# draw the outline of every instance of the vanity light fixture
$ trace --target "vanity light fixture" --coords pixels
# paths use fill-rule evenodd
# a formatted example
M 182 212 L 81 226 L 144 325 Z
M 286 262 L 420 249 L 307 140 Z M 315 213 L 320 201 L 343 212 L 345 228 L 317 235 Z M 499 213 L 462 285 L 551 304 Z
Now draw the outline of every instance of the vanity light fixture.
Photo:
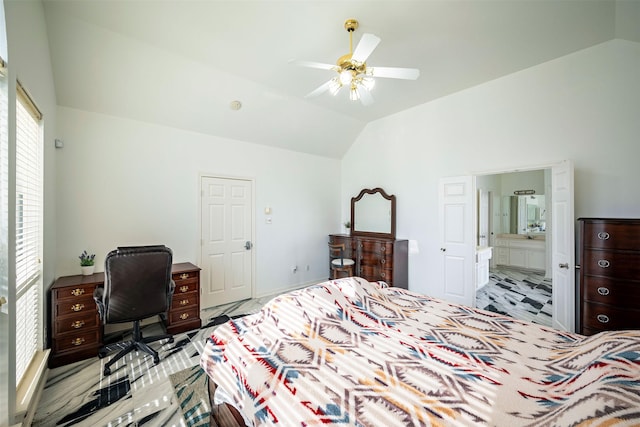
M 535 194 L 535 190 L 516 190 L 515 192 L 514 190 L 514 195 L 528 195 Z

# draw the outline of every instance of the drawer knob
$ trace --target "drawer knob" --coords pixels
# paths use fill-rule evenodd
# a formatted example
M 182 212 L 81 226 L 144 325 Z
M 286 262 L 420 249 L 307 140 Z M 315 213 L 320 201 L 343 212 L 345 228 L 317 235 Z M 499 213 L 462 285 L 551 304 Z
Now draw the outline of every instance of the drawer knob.
M 76 338 L 71 341 L 71 345 L 78 346 L 84 343 L 85 341 L 85 339 L 83 338 Z
M 85 290 L 81 288 L 78 288 L 71 291 L 71 293 L 72 295 L 77 297 L 78 296 L 83 295 L 85 292 Z
M 382 279 L 383 278 L 387 277 L 386 276 L 386 275 L 383 271 L 381 274 Z
M 597 320 L 601 323 L 608 323 L 610 319 L 609 318 L 608 316 L 603 314 L 599 314 L 598 316 L 597 314 Z
M 183 280 L 188 278 L 190 276 L 186 273 L 184 273 L 180 275 L 180 278 L 183 279 Z
M 384 260 L 383 258 L 380 262 L 382 262 L 380 263 L 384 265 L 386 262 L 385 258 Z
M 179 305 L 184 306 L 184 305 L 188 305 L 189 304 L 189 300 L 187 299 L 183 300 L 182 299 L 179 303 Z
M 608 268 L 610 266 L 610 262 L 608 260 L 600 259 L 602 260 L 598 260 L 598 266 L 602 268 Z
M 609 233 L 605 232 L 599 232 L 597 235 L 598 239 L 603 240 L 608 240 L 610 237 Z
M 71 306 L 71 310 L 75 312 L 81 311 L 84 307 L 84 304 L 75 304 Z
M 180 287 L 180 291 L 183 293 L 187 292 L 189 289 L 189 287 L 185 285 L 185 286 Z
M 381 248 L 382 253 L 383 251 L 384 253 L 386 249 L 383 245 Z
M 82 328 L 80 327 L 84 326 L 85 322 L 80 320 L 76 320 L 78 321 L 74 321 L 71 325 L 72 328 L 77 329 Z
M 189 314 L 188 313 L 184 313 L 179 316 L 179 318 L 182 320 L 187 320 L 185 319 L 189 318 Z
M 610 291 L 607 287 L 599 287 L 597 290 L 598 293 L 603 296 L 609 295 Z

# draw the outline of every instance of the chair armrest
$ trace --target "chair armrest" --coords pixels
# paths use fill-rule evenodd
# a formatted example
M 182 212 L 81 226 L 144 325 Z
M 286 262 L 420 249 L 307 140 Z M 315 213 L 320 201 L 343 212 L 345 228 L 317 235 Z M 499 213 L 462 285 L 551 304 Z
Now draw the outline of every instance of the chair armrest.
M 100 319 L 104 319 L 104 304 L 103 299 L 104 291 L 104 287 L 99 286 L 94 289 L 93 297 L 96 303 Z
M 167 305 L 170 309 L 171 305 L 172 299 L 174 293 L 175 287 L 175 282 L 172 280 L 171 279 L 169 286 L 169 291 L 167 297 Z

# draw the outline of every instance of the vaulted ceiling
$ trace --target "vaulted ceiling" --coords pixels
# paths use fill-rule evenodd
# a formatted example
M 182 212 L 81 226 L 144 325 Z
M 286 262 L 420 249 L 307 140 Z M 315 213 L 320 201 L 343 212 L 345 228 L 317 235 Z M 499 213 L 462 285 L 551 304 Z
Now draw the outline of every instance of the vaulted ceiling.
M 340 159 L 368 122 L 615 38 L 640 42 L 640 0 L 542 1 L 538 0 L 328 1 L 289 1 L 81 0 L 44 0 L 46 19 L 58 105 L 180 128 L 186 130 Z M 349 37 L 342 24 L 348 18 L 358 18 L 361 27 L 354 33 L 354 47 L 363 33 L 372 33 L 383 39 L 367 61 L 368 65 L 420 68 L 420 77 L 415 81 L 378 79 L 372 93 L 376 101 L 368 107 L 348 99 L 346 90 L 334 97 L 328 93 L 310 99 L 304 96 L 333 76 L 332 71 L 298 67 L 288 63 L 292 59 L 332 63 L 349 51 Z M 232 100 L 243 104 L 240 110 L 230 108 Z

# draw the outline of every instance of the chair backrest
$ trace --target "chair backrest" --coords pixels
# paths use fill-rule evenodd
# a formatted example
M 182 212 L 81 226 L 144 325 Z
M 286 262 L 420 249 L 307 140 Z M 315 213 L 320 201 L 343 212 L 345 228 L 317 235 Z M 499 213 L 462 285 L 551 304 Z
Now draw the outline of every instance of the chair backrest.
M 343 244 L 334 244 L 330 243 L 328 244 L 329 248 L 329 252 L 330 262 L 332 266 L 334 266 L 333 265 L 332 261 L 336 259 L 340 259 L 340 266 L 343 266 L 343 262 L 345 249 L 345 245 Z
M 107 323 L 127 322 L 141 319 L 169 311 L 172 288 L 171 270 L 172 266 L 172 250 L 164 246 L 139 246 L 137 247 L 120 247 L 107 255 L 105 262 L 105 278 L 103 298 L 105 312 L 102 320 Z

